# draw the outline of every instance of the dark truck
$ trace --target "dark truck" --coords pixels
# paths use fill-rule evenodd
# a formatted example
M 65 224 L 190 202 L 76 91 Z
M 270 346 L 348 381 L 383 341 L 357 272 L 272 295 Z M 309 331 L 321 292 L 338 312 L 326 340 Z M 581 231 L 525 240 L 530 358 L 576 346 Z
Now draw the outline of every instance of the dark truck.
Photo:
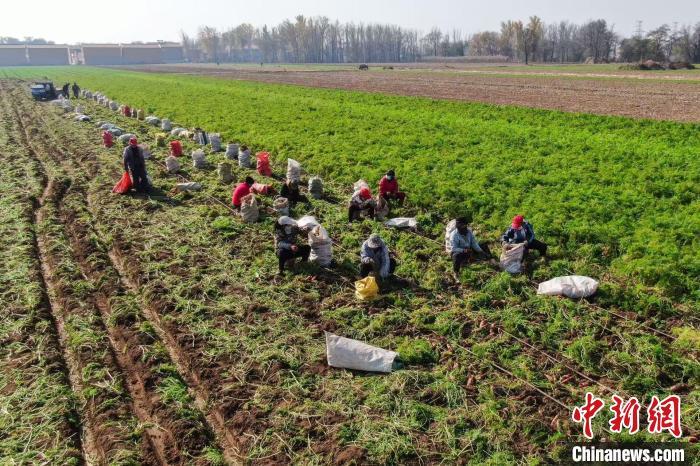
M 32 95 L 35 100 L 53 100 L 57 98 L 57 93 L 53 83 L 49 81 L 42 81 L 40 82 L 36 82 L 31 85 L 31 91 Z

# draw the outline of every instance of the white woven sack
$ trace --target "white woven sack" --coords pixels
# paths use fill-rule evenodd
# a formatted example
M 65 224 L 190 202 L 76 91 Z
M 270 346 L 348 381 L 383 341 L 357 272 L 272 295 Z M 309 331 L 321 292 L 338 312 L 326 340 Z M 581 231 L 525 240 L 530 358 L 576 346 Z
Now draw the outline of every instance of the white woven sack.
M 171 155 L 166 158 L 165 162 L 166 164 L 166 168 L 169 173 L 175 173 L 179 171 L 180 169 L 180 164 L 176 157 L 175 157 Z
M 596 293 L 599 283 L 592 278 L 585 276 L 580 276 L 575 275 L 558 277 L 539 284 L 537 294 L 553 296 L 560 295 L 566 296 L 572 298 L 582 298 L 591 296 Z
M 398 353 L 366 344 L 360 341 L 339 336 L 325 332 L 327 356 L 328 365 L 332 367 L 343 368 L 374 372 L 379 372 L 388 373 L 392 371 L 392 365 Z
M 286 178 L 288 182 L 295 181 L 297 182 L 300 181 L 301 175 L 301 165 L 298 161 L 287 158 L 287 173 Z
M 220 152 L 221 150 L 221 138 L 219 134 L 218 133 L 214 133 L 209 135 L 209 139 L 211 146 L 213 152 Z
M 330 266 L 332 261 L 332 241 L 325 228 L 321 225 L 317 225 L 312 228 L 308 235 L 309 245 L 311 248 L 311 252 L 309 257 L 312 262 L 315 262 L 324 267 Z
M 250 194 L 243 197 L 241 201 L 241 206 L 240 211 L 242 219 L 246 223 L 254 223 L 258 220 L 259 214 L 259 210 L 257 201 L 254 194 Z
M 515 274 L 520 273 L 522 266 L 522 261 L 525 247 L 525 243 L 521 243 L 516 245 L 504 245 L 500 259 L 500 265 L 501 269 L 511 274 Z
M 384 222 L 385 226 L 390 227 L 401 229 L 406 228 L 417 228 L 417 222 L 416 218 L 399 217 L 388 220 Z
M 201 150 L 196 150 L 192 152 L 191 156 L 193 163 L 193 167 L 196 168 L 201 169 L 206 167 L 206 163 L 205 156 L 204 152 Z

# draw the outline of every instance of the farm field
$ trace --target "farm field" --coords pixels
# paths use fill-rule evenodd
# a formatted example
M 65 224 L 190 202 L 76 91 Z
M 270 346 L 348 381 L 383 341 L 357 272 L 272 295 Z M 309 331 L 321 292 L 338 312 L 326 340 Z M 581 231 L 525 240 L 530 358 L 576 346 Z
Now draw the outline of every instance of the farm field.
M 167 65 L 149 65 L 126 67 L 131 70 L 206 76 L 271 83 L 281 83 L 335 89 L 354 90 L 462 101 L 471 101 L 502 105 L 514 105 L 545 109 L 666 120 L 696 122 L 700 121 L 700 70 L 638 72 L 618 70 L 618 65 L 551 65 L 545 66 L 437 64 L 393 64 L 394 70 L 384 70 L 382 65 L 373 65 L 367 73 L 341 65 L 212 65 L 189 64 Z
M 682 399 L 684 439 L 695 454 L 700 423 L 700 294 L 699 125 L 587 115 L 202 77 L 82 68 L 0 69 L 1 152 L 3 161 L 0 210 L 3 221 L 2 308 L 12 309 L 0 317 L 0 393 L 3 412 L 21 412 L 25 406 L 49 406 L 51 410 L 0 422 L 0 457 L 17 462 L 145 464 L 537 464 L 561 460 L 565 441 L 582 440 L 581 427 L 571 421 L 571 409 L 591 390 L 608 401 L 613 391 L 647 404 L 652 395 L 678 394 Z M 252 226 L 241 223 L 227 208 L 232 187 L 218 181 L 216 167 L 225 154 L 208 153 L 209 168 L 196 171 L 184 159 L 182 175 L 205 186 L 201 193 L 171 193 L 178 178 L 164 171 L 165 149 L 154 147 L 156 129 L 85 100 L 80 102 L 94 123 L 78 123 L 52 106 L 31 101 L 25 80 L 37 76 L 73 82 L 187 127 L 198 126 L 272 154 L 275 174 L 283 175 L 287 156 L 300 160 L 309 174 L 320 174 L 326 182 L 327 198 L 296 207 L 293 215 L 314 214 L 333 236 L 336 265 L 332 273 L 307 264 L 296 274 L 277 279 L 270 214 Z M 534 259 L 526 274 L 510 276 L 483 262 L 469 267 L 460 286 L 446 279 L 451 265 L 442 251 L 442 231 L 451 215 L 470 213 L 477 237 L 493 244 L 516 212 L 524 212 L 551 248 L 551 260 Z M 361 177 L 373 184 L 391 166 L 411 199 L 397 214 L 418 216 L 421 235 L 389 230 L 369 221 L 348 226 L 343 207 L 353 181 Z M 121 175 L 120 148 L 103 149 L 95 120 L 110 121 L 135 134 L 154 151 L 148 169 L 156 189 L 149 198 L 111 195 L 111 188 Z M 384 376 L 327 368 L 323 332 L 330 331 L 397 351 L 406 367 Z M 367 305 L 353 298 L 359 243 L 372 231 L 381 233 L 398 257 L 398 278 L 379 299 Z M 578 301 L 536 295 L 536 282 L 569 273 L 589 275 L 602 281 L 596 298 Z M 598 416 L 594 427 L 600 436 L 623 440 L 630 437 L 606 432 L 607 416 Z M 238 181 L 249 173 L 279 188 L 279 177 L 266 179 L 236 167 Z M 635 438 L 669 440 L 671 436 L 642 433 Z M 25 338 L 37 338 L 37 328 L 43 337 L 38 344 L 23 344 Z

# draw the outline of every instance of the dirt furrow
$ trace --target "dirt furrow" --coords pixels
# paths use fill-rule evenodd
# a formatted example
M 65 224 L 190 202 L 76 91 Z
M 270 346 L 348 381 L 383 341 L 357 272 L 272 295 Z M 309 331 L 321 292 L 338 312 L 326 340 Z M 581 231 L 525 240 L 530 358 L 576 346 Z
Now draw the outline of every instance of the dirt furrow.
M 158 312 L 151 305 L 142 306 L 143 314 L 156 330 L 168 351 L 170 358 L 189 387 L 197 408 L 204 414 L 211 428 L 219 439 L 225 457 L 232 465 L 244 462 L 239 455 L 237 434 L 226 426 L 226 414 L 220 409 L 212 407 L 213 398 L 202 378 L 193 368 L 190 358 L 172 333 L 166 331 Z M 145 377 L 138 374 L 139 370 L 133 358 L 138 345 L 128 341 L 130 337 L 135 337 L 127 332 L 114 332 L 110 337 L 115 349 L 115 354 L 124 370 L 134 398 L 136 413 L 145 415 L 153 410 L 153 404 L 147 399 Z M 109 297 L 117 293 L 128 292 L 140 297 L 140 288 L 124 274 L 124 267 L 120 267 L 121 259 L 113 252 L 109 256 L 108 268 L 112 268 L 118 279 L 105 287 L 104 272 L 92 270 L 87 256 L 80 258 L 82 273 L 97 282 L 101 282 L 102 289 L 96 293 L 96 304 L 103 314 L 103 320 L 108 321 L 111 315 L 110 301 Z M 176 438 L 168 431 L 157 437 L 161 445 L 154 445 L 155 449 L 160 449 L 163 458 L 172 458 L 173 449 L 168 446 L 176 443 Z M 72 231 L 74 224 L 73 219 L 64 218 L 64 224 L 71 225 L 69 229 L 76 252 L 86 247 L 84 239 L 87 235 L 83 232 Z M 52 148 L 59 154 L 59 158 L 67 159 L 67 154 L 73 151 L 60 148 L 63 141 L 56 141 L 57 145 Z M 81 160 L 81 165 L 91 171 L 95 170 L 94 160 Z M 136 375 L 133 379 L 129 381 L 129 375 Z M 153 431 L 153 435 L 158 435 L 158 431 Z
M 85 380 L 87 371 L 94 371 L 102 364 L 112 382 L 115 375 L 122 373 L 111 347 L 104 353 L 98 343 L 92 342 L 92 347 L 88 350 L 82 345 L 74 345 L 71 349 L 69 341 L 74 341 L 78 332 L 87 330 L 71 323 L 77 312 L 88 322 L 95 324 L 96 336 L 102 329 L 99 321 L 94 322 L 89 305 L 95 303 L 94 298 L 86 300 L 72 294 L 76 292 L 60 277 L 68 265 L 56 244 L 61 242 L 60 234 L 53 234 L 57 221 L 56 214 L 71 181 L 68 177 L 59 179 L 50 177 L 46 169 L 42 168 L 45 179 L 45 188 L 36 208 L 34 222 L 42 234 L 37 235 L 37 249 L 42 271 L 42 280 L 48 296 L 48 300 L 69 369 L 69 375 L 73 391 L 86 397 L 82 419 L 84 456 L 87 464 L 106 464 L 124 455 L 130 448 L 127 432 L 112 428 L 111 424 L 117 420 L 128 421 L 129 416 L 122 410 L 123 406 L 112 406 L 116 399 L 102 398 L 91 387 L 94 380 Z M 42 133 L 28 122 L 34 119 L 22 109 L 15 93 L 2 89 L 15 99 L 11 104 L 19 127 L 18 132 L 21 144 L 41 167 L 47 167 L 41 155 L 50 153 L 51 149 L 44 144 L 36 144 Z M 102 387 L 105 396 L 113 395 L 119 397 L 112 387 Z M 151 455 L 144 451 L 144 456 L 138 455 L 142 460 Z M 53 167 L 59 173 L 63 173 L 61 169 Z M 126 456 L 135 457 L 127 452 Z M 161 460 L 160 464 L 169 464 Z M 144 450 L 151 449 L 144 446 Z
M 176 338 L 167 328 L 164 324 L 157 309 L 142 296 L 142 310 L 156 330 L 167 348 L 171 359 L 176 364 L 178 371 L 182 374 L 191 390 L 198 408 L 205 414 L 208 422 L 216 434 L 223 449 L 226 459 L 232 464 L 240 464 L 243 460 L 240 454 L 238 436 L 226 425 L 226 417 L 222 410 L 217 407 L 209 389 L 195 370 L 188 352 L 181 347 Z M 128 264 L 118 246 L 114 246 L 109 255 L 115 268 L 119 273 L 124 284 L 135 294 L 141 293 L 136 273 L 128 274 L 129 270 L 137 270 L 134 266 Z

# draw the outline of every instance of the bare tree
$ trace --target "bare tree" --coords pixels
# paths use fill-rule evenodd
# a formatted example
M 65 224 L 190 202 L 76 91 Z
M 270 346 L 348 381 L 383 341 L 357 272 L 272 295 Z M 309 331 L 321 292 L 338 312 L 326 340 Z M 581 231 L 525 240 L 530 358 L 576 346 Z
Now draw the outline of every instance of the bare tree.
M 204 51 L 209 61 L 214 61 L 218 63 L 220 59 L 219 55 L 220 41 L 220 36 L 215 28 L 207 26 L 199 27 L 198 34 L 198 41 L 201 47 Z

